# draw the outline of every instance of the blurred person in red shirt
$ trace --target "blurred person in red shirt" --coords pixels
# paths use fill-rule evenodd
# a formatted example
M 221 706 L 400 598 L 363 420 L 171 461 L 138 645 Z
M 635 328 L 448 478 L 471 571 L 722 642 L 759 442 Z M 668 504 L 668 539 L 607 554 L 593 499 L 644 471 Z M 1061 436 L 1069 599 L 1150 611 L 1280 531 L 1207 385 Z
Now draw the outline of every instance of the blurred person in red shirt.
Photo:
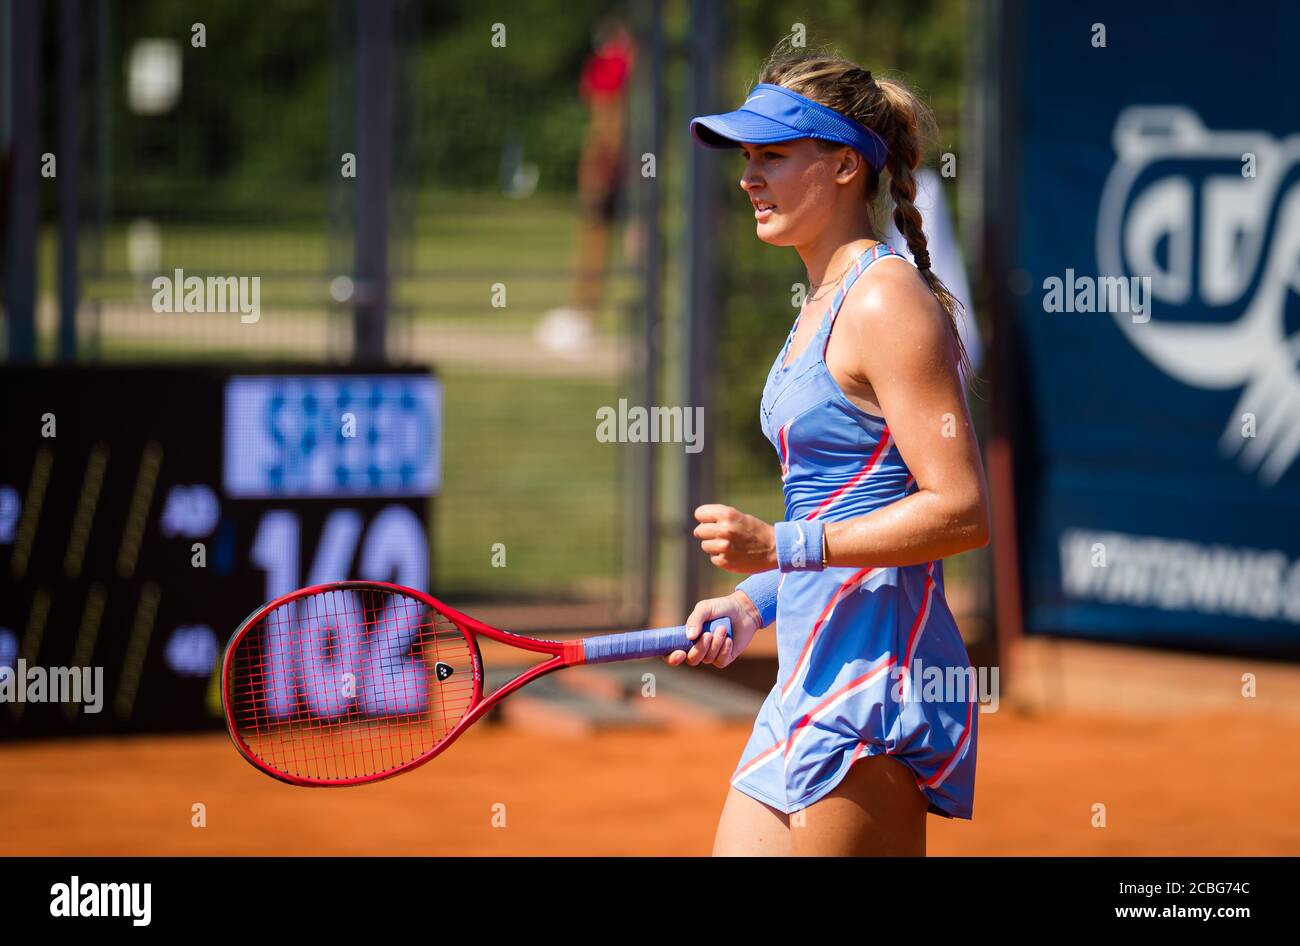
M 621 17 L 613 13 L 601 19 L 593 30 L 593 50 L 583 65 L 578 89 L 590 113 L 578 167 L 578 192 L 581 210 L 574 264 L 575 277 L 568 306 L 548 310 L 537 327 L 537 341 L 552 352 L 580 352 L 590 346 L 596 314 L 603 296 L 610 236 L 623 189 L 628 118 L 628 97 L 636 53 L 633 35 Z M 631 260 L 639 255 L 637 233 L 630 229 L 625 252 Z

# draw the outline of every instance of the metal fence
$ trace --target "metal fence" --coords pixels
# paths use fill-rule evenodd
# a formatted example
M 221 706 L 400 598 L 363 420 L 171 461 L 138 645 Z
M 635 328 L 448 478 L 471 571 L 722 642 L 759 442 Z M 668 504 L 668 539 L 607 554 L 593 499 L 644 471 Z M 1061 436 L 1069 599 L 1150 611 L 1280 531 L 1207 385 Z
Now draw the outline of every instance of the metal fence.
M 621 14 L 637 54 L 622 96 L 625 113 L 657 104 L 654 44 L 659 5 L 575 4 L 560 18 L 551 4 L 381 3 L 330 0 L 268 5 L 249 2 L 202 6 L 73 0 L 59 8 L 28 7 L 21 31 L 58 35 L 58 61 L 36 64 L 44 81 L 64 70 L 69 86 L 46 101 L 45 135 L 77 144 L 59 171 L 75 191 L 74 214 L 56 218 L 53 198 L 43 209 L 33 356 L 99 362 L 350 362 L 435 366 L 444 389 L 443 489 L 436 502 L 432 586 L 452 602 L 482 602 L 477 611 L 521 629 L 602 627 L 643 622 L 650 607 L 652 455 L 649 444 L 601 441 L 596 412 L 647 395 L 647 340 L 656 332 L 658 241 L 650 187 L 631 186 L 638 169 L 627 155 L 653 149 L 657 122 L 628 121 L 620 188 L 605 187 L 604 243 L 591 244 L 580 169 L 602 114 L 584 107 L 578 80 Z M 597 280 L 590 337 L 565 341 L 565 316 L 546 317 L 589 290 Z M 64 314 L 56 293 L 52 246 L 70 235 L 77 304 Z M 186 279 L 230 284 L 231 299 L 189 312 Z M 257 276 L 256 319 L 236 290 Z
M 44 113 L 50 140 L 76 139 L 74 234 L 77 307 L 60 305 L 53 262 L 64 183 L 44 193 L 36 353 L 89 360 L 364 361 L 436 365 L 446 391 L 445 474 L 433 538 L 434 586 L 459 601 L 521 603 L 516 628 L 638 623 L 652 610 L 651 575 L 659 574 L 670 614 L 735 583 L 709 565 L 690 535 L 694 505 L 721 500 L 772 520 L 782 515 L 779 489 L 756 416 L 763 371 L 794 315 L 780 303 L 803 274 L 792 254 L 757 243 L 735 184 L 734 165 L 694 146 L 685 130 L 690 115 L 732 107 L 776 42 L 796 28 L 875 68 L 896 68 L 934 97 L 947 148 L 959 150 L 965 4 L 942 0 L 915 12 L 930 26 L 919 30 L 902 7 L 858 18 L 845 4 L 809 15 L 793 4 L 763 0 L 613 3 L 524 2 L 311 0 L 207 5 L 70 0 L 33 14 L 38 4 L 15 0 L 2 34 L 11 46 L 19 8 L 62 37 L 58 63 L 42 63 Z M 597 414 L 622 405 L 702 407 L 709 432 L 700 454 L 661 444 L 600 440 Z M 260 319 L 250 325 L 231 312 L 158 312 L 154 278 L 260 275 Z M 608 40 L 620 16 L 630 32 L 634 61 L 620 111 L 601 110 L 587 96 L 593 50 Z M 595 297 L 595 315 L 585 344 L 552 344 L 575 326 L 554 314 Z M 977 612 L 987 613 L 985 555 L 975 552 L 949 572 L 969 575 Z M 608 153 L 608 125 L 623 123 L 616 187 L 591 188 Z

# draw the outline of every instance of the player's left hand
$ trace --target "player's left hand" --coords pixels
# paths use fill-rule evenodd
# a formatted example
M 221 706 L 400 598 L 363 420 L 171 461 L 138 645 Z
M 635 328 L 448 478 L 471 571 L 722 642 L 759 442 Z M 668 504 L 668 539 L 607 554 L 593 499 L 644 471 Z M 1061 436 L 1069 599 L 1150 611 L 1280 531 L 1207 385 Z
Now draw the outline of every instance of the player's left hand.
M 760 628 L 761 617 L 752 601 L 744 592 L 738 591 L 724 597 L 698 601 L 686 622 L 688 639 L 693 642 L 688 651 L 677 650 L 665 656 L 664 660 L 672 667 L 686 663 L 693 667 L 705 662 L 719 669 L 726 667 L 744 651 Z M 706 622 L 723 617 L 730 618 L 732 627 L 730 635 L 702 631 Z
M 765 571 L 776 567 L 775 535 L 773 526 L 753 516 L 743 513 L 732 507 L 719 504 L 704 504 L 693 512 L 699 524 L 694 530 L 693 535 L 701 540 L 701 547 L 714 565 L 729 571 L 745 574 Z

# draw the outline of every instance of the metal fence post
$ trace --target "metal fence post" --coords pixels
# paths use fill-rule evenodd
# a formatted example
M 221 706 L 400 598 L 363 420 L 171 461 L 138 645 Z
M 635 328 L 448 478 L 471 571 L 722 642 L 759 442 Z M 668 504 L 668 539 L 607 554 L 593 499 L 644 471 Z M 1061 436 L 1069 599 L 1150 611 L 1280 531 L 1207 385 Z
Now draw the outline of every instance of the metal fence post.
M 647 188 L 644 212 L 644 313 L 643 364 L 644 404 L 651 408 L 658 399 L 658 373 L 662 368 L 662 305 L 661 186 L 656 163 L 656 175 L 641 182 Z M 642 560 L 644 567 L 639 605 L 640 614 L 647 622 L 654 606 L 655 576 L 658 549 L 657 490 L 656 465 L 659 457 L 652 445 L 647 445 L 642 454 L 642 517 L 643 535 Z M 649 25 L 651 56 L 649 109 L 650 149 L 657 161 L 662 157 L 665 66 L 662 0 L 652 0 Z
M 386 327 L 389 290 L 388 256 L 392 153 L 393 103 L 392 59 L 393 47 L 393 10 L 390 3 L 358 0 L 357 99 L 357 118 L 355 123 L 356 185 L 356 212 L 354 361 L 377 363 L 386 359 Z
M 75 360 L 77 347 L 78 256 L 80 156 L 79 117 L 79 94 L 81 43 L 80 0 L 62 0 L 60 11 L 58 161 L 60 312 L 58 342 L 59 357 L 66 361 Z
M 13 163 L 11 167 L 6 242 L 6 303 L 8 327 L 8 357 L 12 360 L 34 360 L 36 355 L 36 311 L 37 240 L 39 199 L 39 152 L 41 5 L 37 0 L 14 0 L 10 7 L 10 73 L 7 83 L 11 111 Z
M 695 524 L 693 509 L 709 499 L 714 465 L 714 437 L 709 434 L 707 422 L 714 419 L 712 378 L 716 364 L 716 338 L 719 320 L 717 231 L 721 224 L 716 191 L 712 184 L 712 164 L 688 136 L 685 143 L 687 172 L 686 193 L 687 220 L 684 253 L 685 304 L 683 342 L 686 373 L 682 384 L 685 411 L 701 406 L 707 423 L 700 453 L 683 453 L 684 503 L 671 520 L 682 525 L 674 539 L 683 546 L 679 587 L 681 614 L 688 614 L 700 596 L 703 566 L 707 563 L 691 534 Z M 722 48 L 720 4 L 713 0 L 691 0 L 691 69 L 686 98 L 687 116 L 711 112 L 715 97 L 717 49 Z

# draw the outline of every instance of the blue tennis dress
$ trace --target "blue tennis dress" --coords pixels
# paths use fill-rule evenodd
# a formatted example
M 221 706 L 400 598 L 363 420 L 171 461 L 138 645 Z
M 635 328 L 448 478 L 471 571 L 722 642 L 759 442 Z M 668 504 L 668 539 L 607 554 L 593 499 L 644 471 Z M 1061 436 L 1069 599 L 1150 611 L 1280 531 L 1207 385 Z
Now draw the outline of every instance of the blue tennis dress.
M 777 681 L 763 703 L 731 783 L 740 791 L 788 814 L 808 806 L 833 790 L 858 758 L 888 753 L 907 765 L 930 802 L 929 811 L 946 817 L 972 818 L 979 701 L 966 649 L 945 599 L 941 560 L 902 567 L 828 567 L 821 571 L 768 572 L 761 579 L 776 583 Z M 885 419 L 862 411 L 844 395 L 825 364 L 825 352 L 834 321 L 851 286 L 870 266 L 891 255 L 903 257 L 882 243 L 859 255 L 827 311 L 816 336 L 787 370 L 784 366 L 798 320 L 771 368 L 761 402 L 761 428 L 778 453 L 788 522 L 798 518 L 840 521 L 855 518 L 903 498 L 917 487 L 894 442 Z

